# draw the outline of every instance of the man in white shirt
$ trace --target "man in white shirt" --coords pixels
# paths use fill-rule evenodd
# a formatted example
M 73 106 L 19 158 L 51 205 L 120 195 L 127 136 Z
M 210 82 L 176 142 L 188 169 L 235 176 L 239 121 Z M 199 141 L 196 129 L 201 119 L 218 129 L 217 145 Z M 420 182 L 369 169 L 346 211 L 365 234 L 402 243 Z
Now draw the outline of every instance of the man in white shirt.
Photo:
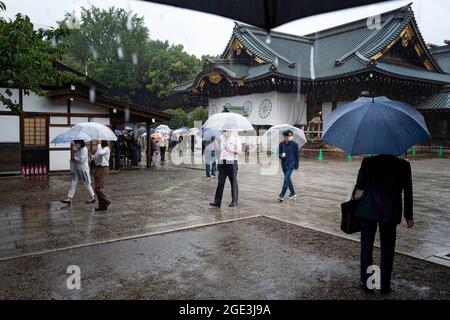
M 95 191 L 97 196 L 98 202 L 98 208 L 94 209 L 97 211 L 103 211 L 107 209 L 111 202 L 109 198 L 106 193 L 105 186 L 107 175 L 108 177 L 109 169 L 110 149 L 107 141 L 101 141 L 101 144 L 97 144 L 97 149 L 93 157 L 95 164 L 94 180 L 95 186 Z
M 224 187 L 227 177 L 229 178 L 231 186 L 232 201 L 229 207 L 236 207 L 238 204 L 238 184 L 237 179 L 238 163 L 238 157 L 241 147 L 241 142 L 236 133 L 232 132 L 232 130 L 223 130 L 224 136 L 221 142 L 221 151 L 219 159 L 218 170 L 219 172 L 218 185 L 216 190 L 215 199 L 210 205 L 214 207 L 220 208 L 223 194 Z

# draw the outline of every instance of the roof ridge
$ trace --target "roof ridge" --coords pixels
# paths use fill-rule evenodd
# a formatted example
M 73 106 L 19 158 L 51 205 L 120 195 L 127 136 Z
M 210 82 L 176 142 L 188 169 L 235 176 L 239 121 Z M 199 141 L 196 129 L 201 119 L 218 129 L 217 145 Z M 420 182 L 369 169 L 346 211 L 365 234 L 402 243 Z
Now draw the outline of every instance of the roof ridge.
M 348 52 L 339 58 L 334 62 L 338 65 L 340 65 L 341 64 L 353 54 L 357 53 L 359 49 L 381 32 L 382 28 L 388 24 L 388 23 L 394 19 L 394 15 L 391 15 L 385 22 L 383 27 L 382 27 L 378 29 L 372 33 L 365 39 L 353 49 Z
M 275 37 L 279 37 L 284 39 L 293 40 L 302 40 L 307 42 L 310 43 L 314 41 L 314 39 L 310 37 L 304 35 L 300 35 L 289 33 L 279 31 L 271 30 L 270 31 L 270 35 Z M 251 29 L 253 33 L 254 32 L 264 34 L 268 34 L 267 30 L 251 25 L 249 25 L 238 22 L 235 21 L 236 26 L 247 29 Z
M 367 21 L 367 19 L 378 15 L 371 15 L 357 20 L 351 21 L 347 23 L 338 25 L 324 29 L 311 33 L 304 35 L 311 38 L 316 39 L 322 37 L 326 37 L 334 35 L 340 33 L 348 31 L 349 30 L 342 30 L 345 27 L 349 27 L 354 26 L 356 30 L 361 27 L 360 24 Z M 385 17 L 391 14 L 395 14 L 402 13 L 406 10 L 408 11 L 412 11 L 411 6 L 412 2 L 403 6 L 387 11 L 377 14 Z M 323 34 L 322 36 L 317 34 Z M 336 30 L 340 28 L 341 30 Z M 330 33 L 328 34 L 324 34 L 325 33 Z

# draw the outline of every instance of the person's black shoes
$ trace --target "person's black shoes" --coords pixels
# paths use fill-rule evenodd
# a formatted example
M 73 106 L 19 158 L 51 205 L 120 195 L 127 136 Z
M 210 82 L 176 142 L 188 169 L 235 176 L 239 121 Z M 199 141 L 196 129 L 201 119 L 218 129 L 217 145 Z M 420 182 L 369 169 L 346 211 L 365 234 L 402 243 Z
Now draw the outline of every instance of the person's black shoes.
M 106 211 L 107 209 L 108 208 L 104 206 L 102 207 L 95 208 L 95 211 Z
M 213 202 L 209 204 L 213 207 L 220 208 L 221 204 L 217 202 Z
M 389 287 L 390 288 L 381 288 L 380 290 L 380 294 L 385 295 L 387 295 L 391 293 L 392 291 L 393 290 Z
M 360 288 L 364 290 L 367 293 L 373 294 L 374 293 L 374 289 L 370 289 L 362 282 L 359 283 Z
M 230 209 L 232 207 L 236 207 L 237 205 L 237 203 L 235 202 L 233 202 L 229 204 Z

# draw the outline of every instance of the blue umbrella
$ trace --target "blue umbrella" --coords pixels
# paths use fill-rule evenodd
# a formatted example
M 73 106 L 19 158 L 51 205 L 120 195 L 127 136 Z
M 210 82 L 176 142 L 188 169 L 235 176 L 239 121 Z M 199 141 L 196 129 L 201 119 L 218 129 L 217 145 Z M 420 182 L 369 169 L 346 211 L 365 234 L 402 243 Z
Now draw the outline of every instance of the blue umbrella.
M 135 131 L 137 136 L 140 136 L 147 132 L 146 128 L 139 128 Z
M 410 147 L 416 144 L 430 139 L 430 135 L 426 126 L 423 116 L 413 107 L 406 103 L 399 101 L 394 101 L 382 96 L 373 98 L 360 98 L 350 103 L 340 106 L 324 118 L 324 128 L 322 140 L 327 143 L 342 149 L 347 153 L 352 155 L 371 154 L 385 154 L 400 155 Z
M 211 139 L 213 136 L 217 139 L 222 133 L 222 131 L 208 128 L 202 130 L 203 140 L 207 141 L 211 141 Z
M 62 133 L 58 135 L 51 141 L 51 143 L 56 144 L 61 144 L 70 143 L 76 140 L 82 140 L 86 142 L 92 141 L 92 138 L 86 134 L 84 133 L 80 133 L 76 135 L 69 134 L 65 133 Z

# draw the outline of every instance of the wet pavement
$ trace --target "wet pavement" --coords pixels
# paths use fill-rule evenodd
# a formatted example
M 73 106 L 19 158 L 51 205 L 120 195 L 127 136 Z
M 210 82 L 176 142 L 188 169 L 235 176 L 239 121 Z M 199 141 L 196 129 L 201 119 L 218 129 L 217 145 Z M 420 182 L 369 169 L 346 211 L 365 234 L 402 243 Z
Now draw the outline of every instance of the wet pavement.
M 71 207 L 60 203 L 69 188 L 70 178 L 68 174 L 53 175 L 47 178 L 0 178 L 0 268 L 1 274 L 0 297 L 11 298 L 281 298 L 346 298 L 357 299 L 380 298 L 362 294 L 354 283 L 358 273 L 358 234 L 348 236 L 340 231 L 340 203 L 346 201 L 353 187 L 360 162 L 341 159 L 328 160 L 302 159 L 300 169 L 293 177 L 299 198 L 279 203 L 276 199 L 282 180 L 282 172 L 265 176 L 258 165 L 239 165 L 239 207 L 229 209 L 230 189 L 226 184 L 222 210 L 211 208 L 208 204 L 213 198 L 217 179 L 205 179 L 201 166 L 177 167 L 168 163 L 160 169 L 134 170 L 111 174 L 107 186 L 113 202 L 107 213 L 94 213 L 95 204 L 83 204 L 88 196 L 81 185 Z M 415 227 L 409 230 L 402 224 L 398 229 L 397 252 L 393 298 L 449 298 L 450 246 L 450 159 L 412 159 L 411 163 L 413 172 Z M 66 269 L 69 264 L 79 265 L 83 273 L 83 290 L 69 290 L 65 287 Z
M 94 212 L 95 204 L 89 205 L 83 204 L 88 195 L 80 185 L 73 204 L 69 207 L 57 201 L 65 196 L 71 180 L 67 174 L 27 179 L 19 178 L 0 178 L 0 259 L 56 250 L 182 229 L 255 216 L 265 216 L 358 241 L 358 234 L 349 236 L 340 231 L 340 203 L 346 201 L 352 189 L 359 166 L 359 161 L 340 159 L 319 161 L 312 159 L 302 159 L 300 169 L 293 177 L 299 196 L 296 200 L 288 200 L 280 204 L 276 199 L 282 180 L 282 172 L 272 175 L 261 175 L 259 165 L 241 165 L 239 170 L 240 206 L 232 209 L 227 207 L 230 198 L 229 183 L 225 189 L 223 207 L 219 210 L 210 208 L 208 204 L 213 198 L 217 179 L 206 180 L 203 171 L 166 164 L 164 168 L 148 170 L 132 170 L 110 175 L 107 188 L 114 202 L 106 214 Z M 450 253 L 450 187 L 450 159 L 418 159 L 411 161 L 414 187 L 414 208 L 416 224 L 413 229 L 408 229 L 402 224 L 398 229 L 397 251 L 405 254 L 450 266 L 445 256 Z
M 450 268 L 400 254 L 396 254 L 392 285 L 394 291 L 388 296 L 364 293 L 358 286 L 359 262 L 359 246 L 357 242 L 264 217 L 248 219 L 133 239 L 19 258 L 0 262 L 2 276 L 0 299 L 209 299 L 431 299 L 450 299 Z M 80 289 L 69 290 L 66 283 L 69 276 L 66 272 L 69 265 L 77 265 L 81 272 Z M 376 249 L 375 256 L 378 260 L 379 253 Z

